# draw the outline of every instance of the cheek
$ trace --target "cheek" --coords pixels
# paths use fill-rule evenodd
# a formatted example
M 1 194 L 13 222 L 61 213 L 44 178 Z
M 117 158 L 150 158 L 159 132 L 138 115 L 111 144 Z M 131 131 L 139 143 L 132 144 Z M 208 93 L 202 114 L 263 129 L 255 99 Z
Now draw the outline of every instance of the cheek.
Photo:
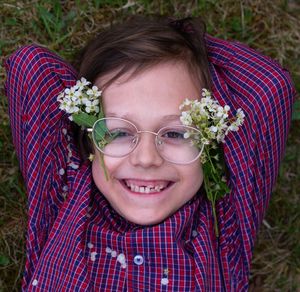
M 185 186 L 191 188 L 191 191 L 196 193 L 199 189 L 201 186 L 203 182 L 203 171 L 202 166 L 200 162 L 196 162 L 191 165 L 187 167 L 187 168 L 184 172 L 183 171 L 184 175 Z
M 94 161 L 93 159 L 92 168 L 92 175 L 95 183 L 98 188 L 101 192 L 105 192 L 105 190 L 109 187 L 110 179 L 106 179 L 105 172 L 105 170 L 108 175 L 109 176 L 111 174 L 112 166 L 105 161 L 104 163 L 105 167 L 105 169 L 104 169 L 103 165 L 103 161 L 98 151 L 96 151 Z
M 193 178 L 198 180 L 201 181 L 201 185 L 203 181 L 203 171 L 202 166 L 200 162 L 198 162 L 193 169 L 191 175 Z
M 114 175 L 117 171 L 119 168 L 122 161 L 121 159 L 116 159 L 109 157 L 105 157 L 103 161 L 98 151 L 95 152 L 95 157 L 92 164 L 92 175 L 95 183 L 98 189 L 104 194 L 110 193 L 109 192 L 109 191 L 114 181 Z M 106 178 L 105 171 L 107 172 L 108 178 Z
M 97 187 L 101 192 L 102 190 L 102 186 L 105 186 L 106 181 L 103 169 L 101 165 L 101 161 L 97 155 L 96 154 L 92 164 L 92 173 L 93 179 Z

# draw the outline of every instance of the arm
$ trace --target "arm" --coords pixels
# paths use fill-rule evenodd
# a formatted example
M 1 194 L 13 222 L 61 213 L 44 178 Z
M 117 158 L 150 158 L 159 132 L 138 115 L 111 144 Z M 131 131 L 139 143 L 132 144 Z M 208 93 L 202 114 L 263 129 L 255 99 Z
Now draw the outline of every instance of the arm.
M 70 127 L 68 120 L 60 110 L 57 100 L 57 96 L 65 87 L 73 85 L 75 81 L 75 72 L 57 56 L 46 49 L 35 45 L 30 45 L 20 49 L 7 59 L 5 65 L 7 72 L 7 78 L 5 86 L 6 94 L 9 100 L 9 112 L 13 139 L 20 165 L 21 171 L 25 181 L 28 198 L 27 258 L 25 276 L 31 274 L 49 234 L 55 219 L 64 201 L 66 190 L 70 186 L 71 168 L 66 166 L 72 161 L 78 161 L 78 156 L 72 141 L 72 136 L 67 134 Z M 72 149 L 72 159 L 68 155 Z
M 247 277 L 249 273 L 253 247 L 257 232 L 266 211 L 279 169 L 279 165 L 284 153 L 285 145 L 291 120 L 292 106 L 295 96 L 295 90 L 288 72 L 280 67 L 276 62 L 241 44 L 219 40 L 208 36 L 208 50 L 213 81 L 213 94 L 223 104 L 229 104 L 233 111 L 242 108 L 246 116 L 244 124 L 238 131 L 230 134 L 224 146 L 225 159 L 229 170 L 231 194 L 219 203 L 220 224 L 222 231 L 221 245 L 229 263 L 229 273 L 239 276 L 242 272 Z M 226 260 L 222 263 L 226 266 Z

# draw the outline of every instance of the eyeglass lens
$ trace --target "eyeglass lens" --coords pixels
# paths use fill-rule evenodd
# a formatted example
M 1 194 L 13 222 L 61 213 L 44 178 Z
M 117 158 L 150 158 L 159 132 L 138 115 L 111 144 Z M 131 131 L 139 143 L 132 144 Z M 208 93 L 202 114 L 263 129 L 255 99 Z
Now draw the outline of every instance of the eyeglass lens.
M 143 131 L 138 131 L 136 127 L 130 122 L 123 119 L 115 118 L 105 118 L 97 121 L 94 125 L 92 134 L 95 145 L 100 151 L 106 155 L 114 157 L 122 157 L 127 155 L 133 151 L 137 145 L 141 135 L 143 134 Z M 155 138 L 155 142 L 157 150 L 162 157 L 168 161 L 176 163 L 186 164 L 191 162 L 198 158 L 201 150 L 197 144 L 200 139 L 198 130 L 188 127 L 179 125 L 177 126 L 164 127 L 160 129 Z

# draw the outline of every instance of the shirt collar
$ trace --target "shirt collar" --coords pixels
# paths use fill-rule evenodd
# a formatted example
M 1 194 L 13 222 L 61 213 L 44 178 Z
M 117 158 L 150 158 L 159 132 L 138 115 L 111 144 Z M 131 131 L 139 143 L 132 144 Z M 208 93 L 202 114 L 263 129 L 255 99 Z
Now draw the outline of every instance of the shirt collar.
M 92 202 L 90 222 L 91 224 L 95 224 L 119 233 L 123 234 L 149 228 L 158 229 L 162 227 L 162 225 L 166 225 L 167 229 L 172 233 L 172 237 L 188 241 L 193 237 L 193 232 L 196 228 L 199 216 L 197 216 L 202 199 L 203 201 L 203 196 L 200 190 L 195 196 L 172 215 L 159 224 L 151 226 L 143 226 L 132 223 L 128 221 L 121 216 L 113 209 L 105 198 L 96 187 L 94 183 L 92 183 L 92 188 L 91 192 Z

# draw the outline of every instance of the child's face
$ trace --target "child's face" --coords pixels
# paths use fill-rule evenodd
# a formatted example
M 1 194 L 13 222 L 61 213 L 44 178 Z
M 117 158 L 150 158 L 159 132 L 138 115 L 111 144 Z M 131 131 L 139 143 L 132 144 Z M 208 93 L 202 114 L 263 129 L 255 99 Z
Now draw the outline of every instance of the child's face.
M 142 133 L 140 141 L 136 149 L 126 157 L 116 158 L 104 156 L 105 165 L 110 177 L 106 180 L 101 164 L 99 151 L 95 150 L 96 154 L 93 164 L 93 177 L 96 185 L 116 211 L 130 222 L 142 225 L 149 225 L 159 223 L 176 211 L 194 196 L 203 182 L 203 172 L 199 160 L 187 165 L 178 165 L 164 160 L 157 151 L 155 145 L 155 136 L 149 133 Z M 162 127 L 180 124 L 179 116 L 180 116 L 179 106 L 185 98 L 194 99 L 199 98 L 200 88 L 195 85 L 184 64 L 178 63 L 163 63 L 155 66 L 127 80 L 125 75 L 106 88 L 103 93 L 103 104 L 106 117 L 117 117 L 124 118 L 134 123 L 138 129 L 156 132 Z M 140 188 L 133 187 L 134 191 L 126 185 L 143 186 L 154 186 L 164 187 L 159 191 L 147 194 L 139 192 Z M 100 88 L 106 77 L 96 80 L 96 84 Z

